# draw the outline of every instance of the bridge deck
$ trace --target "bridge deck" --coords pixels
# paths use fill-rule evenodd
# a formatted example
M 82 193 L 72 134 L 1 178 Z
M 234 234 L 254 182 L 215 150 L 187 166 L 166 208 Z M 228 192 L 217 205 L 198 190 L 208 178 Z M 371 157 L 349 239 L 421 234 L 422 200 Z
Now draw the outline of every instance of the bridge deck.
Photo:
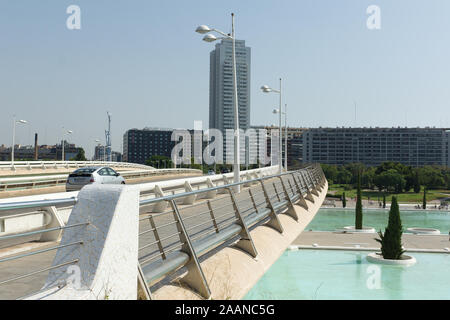
M 56 250 L 16 260 L 4 262 L 0 262 L 0 281 L 14 277 L 16 275 L 20 275 L 46 268 L 51 266 Z M 189 234 L 195 239 L 195 235 L 201 234 L 207 230 L 210 231 L 214 226 L 208 211 L 207 203 L 205 199 L 199 199 L 195 202 L 195 206 L 189 205 L 178 204 L 179 210 Z M 0 299 L 16 299 L 37 291 L 43 286 L 49 272 L 47 271 L 0 286 Z M 217 224 L 227 224 L 233 220 L 232 203 L 228 194 L 219 194 L 215 198 L 210 200 L 213 208 Z M 55 242 L 40 243 L 34 242 L 32 243 L 24 244 L 0 250 L 0 259 L 10 256 L 57 246 L 59 244 Z M 245 217 L 249 208 L 253 208 L 252 202 L 248 200 L 248 187 L 241 189 L 241 193 L 236 196 L 240 210 Z M 160 239 L 168 237 L 177 233 L 176 225 L 171 225 L 158 230 Z M 166 214 L 162 215 L 154 214 L 157 225 L 171 223 L 174 219 L 172 214 Z M 139 251 L 139 258 L 143 259 L 159 251 L 156 244 Z M 145 231 L 151 228 L 149 219 L 144 219 L 150 215 L 144 212 L 140 217 L 139 232 Z M 139 237 L 139 247 L 155 241 L 154 232 L 149 232 Z M 255 185 L 251 188 L 254 195 L 254 199 L 257 204 L 262 202 L 264 198 L 260 185 Z M 179 241 L 179 237 L 175 237 L 162 241 L 164 246 Z M 267 186 L 269 194 L 275 197 L 275 191 L 272 186 Z M 245 196 L 247 200 L 244 202 L 238 202 L 244 200 Z M 167 211 L 172 211 L 168 205 Z M 200 216 L 195 216 L 200 213 L 205 213 Z

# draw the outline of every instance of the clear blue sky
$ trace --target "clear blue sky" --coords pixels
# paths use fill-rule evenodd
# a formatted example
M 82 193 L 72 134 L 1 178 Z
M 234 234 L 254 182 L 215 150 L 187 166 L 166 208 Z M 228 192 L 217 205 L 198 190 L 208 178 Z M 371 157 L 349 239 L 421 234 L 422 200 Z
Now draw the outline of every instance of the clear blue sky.
M 0 144 L 11 145 L 12 114 L 31 123 L 18 128 L 16 143 L 33 144 L 34 131 L 40 134 L 40 143 L 53 144 L 60 140 L 61 125 L 74 131 L 71 141 L 84 147 L 88 155 L 92 156 L 96 138 L 104 141 L 107 109 L 112 113 L 112 137 L 114 150 L 120 150 L 124 131 L 147 126 L 193 128 L 193 120 L 202 120 L 208 126 L 209 76 L 209 53 L 215 45 L 202 42 L 201 36 L 193 31 L 200 24 L 208 24 L 224 31 L 231 30 L 230 12 L 236 13 L 237 38 L 245 40 L 252 49 L 251 123 L 255 125 L 277 123 L 270 110 L 278 104 L 276 95 L 264 95 L 258 88 L 264 84 L 276 86 L 278 77 L 285 79 L 285 100 L 288 104 L 290 126 L 450 126 L 450 18 L 450 0 L 339 0 L 327 0 L 167 1 L 1 0 L 0 9 Z M 71 3 L 81 6 L 81 31 L 71 31 L 66 28 L 66 9 Z M 381 30 L 367 30 L 366 25 L 366 7 L 376 3 L 381 9 Z M 355 122 L 354 100 L 357 104 L 357 118 Z

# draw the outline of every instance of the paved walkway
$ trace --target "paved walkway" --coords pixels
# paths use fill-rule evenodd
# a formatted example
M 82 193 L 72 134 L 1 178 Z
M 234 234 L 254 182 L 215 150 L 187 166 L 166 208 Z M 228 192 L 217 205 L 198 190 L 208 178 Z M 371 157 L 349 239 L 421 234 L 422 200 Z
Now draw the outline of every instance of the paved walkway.
M 343 210 L 342 201 L 329 198 L 325 200 L 326 205 L 325 203 L 322 207 L 341 209 Z M 377 200 L 371 200 L 369 201 L 362 199 L 363 208 L 378 209 L 383 209 L 379 204 Z M 417 209 L 422 210 L 422 208 L 417 208 L 417 205 L 421 206 L 423 204 L 421 203 L 410 202 L 412 203 L 399 203 L 400 208 L 409 209 L 414 210 L 412 209 Z M 440 200 L 433 200 L 427 202 L 427 210 L 439 210 L 438 208 L 440 204 Z M 352 199 L 347 199 L 346 205 L 346 209 L 354 209 L 356 206 L 356 201 Z M 387 210 L 390 206 L 390 202 L 386 202 Z M 329 204 L 327 203 L 334 203 L 334 206 Z
M 306 245 L 311 246 L 316 243 L 320 246 L 340 246 L 354 248 L 356 244 L 360 244 L 361 248 L 367 247 L 368 248 L 379 248 L 380 244 L 374 239 L 379 237 L 376 233 L 368 234 L 354 234 L 331 232 L 326 232 L 304 231 L 293 243 L 293 245 Z M 438 249 L 445 250 L 445 248 L 450 248 L 449 235 L 423 235 L 403 234 L 402 240 L 403 246 L 407 249 Z

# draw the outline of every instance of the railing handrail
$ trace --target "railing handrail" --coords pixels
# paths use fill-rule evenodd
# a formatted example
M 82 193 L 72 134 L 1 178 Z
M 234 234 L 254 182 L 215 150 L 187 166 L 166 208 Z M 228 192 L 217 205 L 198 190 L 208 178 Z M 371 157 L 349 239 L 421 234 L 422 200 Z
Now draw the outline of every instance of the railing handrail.
M 34 176 L 12 177 L 4 177 L 0 178 L 0 185 L 6 184 L 4 182 L 12 182 L 10 183 L 19 182 L 28 182 L 43 181 L 47 182 L 53 180 L 67 178 L 69 173 L 65 174 L 58 174 L 43 176 Z M 187 171 L 198 172 L 202 171 L 197 169 L 181 168 L 176 169 L 174 168 L 168 168 L 164 169 L 147 169 L 128 171 L 120 172 L 121 175 L 125 177 L 131 175 L 151 173 L 155 173 L 162 172 L 160 173 L 169 172 L 180 172 Z
M 162 201 L 169 201 L 173 199 L 181 198 L 193 195 L 204 193 L 211 191 L 215 191 L 228 188 L 235 186 L 256 182 L 281 176 L 289 174 L 292 174 L 292 172 L 287 172 L 280 174 L 272 175 L 254 179 L 241 181 L 237 183 L 233 183 L 219 186 L 211 187 L 199 190 L 160 197 L 150 199 L 142 200 L 140 201 L 140 205 L 147 205 Z M 18 202 L 0 203 L 0 211 L 14 210 L 18 209 L 29 208 L 39 208 L 55 206 L 62 205 L 74 205 L 78 199 L 75 197 L 69 197 L 71 198 L 66 198 L 46 200 L 24 201 Z
M 0 211 L 14 210 L 28 208 L 37 208 L 35 209 L 55 206 L 64 205 L 74 205 L 77 201 L 77 197 L 70 197 L 72 198 L 67 198 L 47 200 L 24 201 L 22 202 L 0 203 Z
M 6 169 L 10 168 L 14 169 L 16 167 L 37 167 L 45 165 L 61 166 L 74 165 L 83 165 L 108 164 L 113 165 L 119 167 L 125 167 L 148 168 L 154 168 L 143 164 L 130 163 L 126 162 L 102 161 L 71 161 L 53 160 L 47 161 L 35 160 L 30 161 L 13 161 L 15 162 L 7 161 L 0 161 L 0 169 Z
M 290 171 L 284 173 L 273 175 L 263 177 L 254 179 L 241 181 L 236 183 L 232 183 L 224 185 L 188 192 L 172 195 L 143 200 L 140 201 L 140 205 L 147 205 L 162 201 L 168 201 L 180 198 L 182 198 L 203 193 L 225 189 L 240 185 L 257 182 L 282 176 L 294 173 Z

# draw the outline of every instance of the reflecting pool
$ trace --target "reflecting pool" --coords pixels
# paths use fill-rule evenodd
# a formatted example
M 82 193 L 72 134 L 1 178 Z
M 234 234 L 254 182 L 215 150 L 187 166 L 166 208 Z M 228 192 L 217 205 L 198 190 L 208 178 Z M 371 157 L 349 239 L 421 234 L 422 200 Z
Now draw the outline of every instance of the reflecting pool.
M 413 227 L 432 228 L 440 230 L 444 234 L 448 234 L 450 229 L 450 211 L 407 210 L 401 209 L 401 217 L 404 230 Z M 320 209 L 319 211 L 311 222 L 306 228 L 306 230 L 321 231 L 333 231 L 341 227 L 354 225 L 355 219 L 355 213 L 354 209 L 336 209 Z M 389 210 L 365 209 L 363 217 L 364 226 L 374 227 L 378 232 L 380 229 L 384 230 L 387 225 Z
M 296 251 L 286 251 L 249 292 L 244 299 L 250 300 L 267 299 L 280 299 L 305 300 L 324 299 L 328 300 L 341 299 L 357 300 L 376 299 L 392 299 L 396 300 L 411 299 L 450 299 L 450 254 L 420 253 L 411 253 L 417 260 L 416 264 L 410 267 L 382 265 L 369 263 L 366 259 L 367 252 L 328 250 L 315 250 L 303 249 Z

